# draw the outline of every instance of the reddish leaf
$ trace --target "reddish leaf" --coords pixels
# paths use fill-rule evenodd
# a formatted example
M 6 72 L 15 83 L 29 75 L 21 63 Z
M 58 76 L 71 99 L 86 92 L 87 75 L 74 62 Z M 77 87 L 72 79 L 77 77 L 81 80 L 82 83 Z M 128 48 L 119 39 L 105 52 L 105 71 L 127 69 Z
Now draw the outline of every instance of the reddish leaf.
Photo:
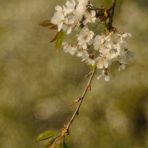
M 50 42 L 52 42 L 56 41 L 58 36 L 59 32 L 58 32 Z
M 57 25 L 54 25 L 50 27 L 50 29 L 55 30 L 59 29 L 58 28 Z
M 43 27 L 49 27 L 47 26 L 51 27 L 56 26 L 49 21 L 50 20 L 46 20 L 42 22 L 39 24 Z

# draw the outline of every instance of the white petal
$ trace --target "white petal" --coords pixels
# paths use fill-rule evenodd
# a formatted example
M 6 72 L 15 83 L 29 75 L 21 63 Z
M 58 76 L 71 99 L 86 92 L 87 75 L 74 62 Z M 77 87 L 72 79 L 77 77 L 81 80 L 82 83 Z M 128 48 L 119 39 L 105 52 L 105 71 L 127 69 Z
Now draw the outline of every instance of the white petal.
M 105 75 L 104 78 L 104 79 L 106 82 L 110 81 L 110 76 L 109 75 Z

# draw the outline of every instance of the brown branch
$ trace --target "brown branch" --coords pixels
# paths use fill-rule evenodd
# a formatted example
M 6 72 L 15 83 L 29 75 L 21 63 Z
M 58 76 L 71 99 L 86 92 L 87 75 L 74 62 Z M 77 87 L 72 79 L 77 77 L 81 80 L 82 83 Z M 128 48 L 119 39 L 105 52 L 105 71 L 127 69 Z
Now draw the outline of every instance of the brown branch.
M 107 24 L 107 28 L 109 31 L 113 31 L 115 28 L 113 26 L 113 22 L 115 10 L 116 5 L 117 1 L 118 0 L 113 0 L 112 5 L 109 9 L 109 19 Z
M 80 98 L 79 97 L 79 101 L 75 110 L 73 114 L 68 123 L 69 124 L 66 124 L 63 130 L 61 131 L 63 131 L 62 134 L 63 136 L 68 135 L 69 135 L 69 130 L 71 126 L 77 115 L 79 115 L 79 111 L 81 106 L 88 91 L 89 89 L 90 91 L 92 81 L 96 71 L 96 67 L 94 67 L 89 79 L 87 84 Z

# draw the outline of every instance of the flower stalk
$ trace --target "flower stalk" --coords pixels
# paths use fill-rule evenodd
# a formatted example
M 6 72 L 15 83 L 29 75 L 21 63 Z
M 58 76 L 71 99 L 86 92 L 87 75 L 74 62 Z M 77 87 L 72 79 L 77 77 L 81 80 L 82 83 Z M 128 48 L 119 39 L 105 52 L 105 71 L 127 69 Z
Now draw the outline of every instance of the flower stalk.
M 92 71 L 90 75 L 90 77 L 86 86 L 81 96 L 82 97 L 79 97 L 77 104 L 77 106 L 73 114 L 68 123 L 69 124 L 66 124 L 64 128 L 65 134 L 65 135 L 69 134 L 68 135 L 70 134 L 69 130 L 71 126 L 77 115 L 79 115 L 79 111 L 82 104 L 87 93 L 91 88 L 92 81 L 96 71 L 96 66 L 94 66 Z

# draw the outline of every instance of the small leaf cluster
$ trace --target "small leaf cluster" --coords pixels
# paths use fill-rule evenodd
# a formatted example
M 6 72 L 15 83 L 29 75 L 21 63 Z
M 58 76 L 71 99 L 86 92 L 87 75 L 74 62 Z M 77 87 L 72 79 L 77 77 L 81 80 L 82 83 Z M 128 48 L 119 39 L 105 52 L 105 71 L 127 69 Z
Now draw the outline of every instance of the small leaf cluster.
M 68 146 L 65 140 L 65 136 L 60 135 L 59 136 L 57 132 L 53 131 L 50 131 L 48 130 L 44 132 L 39 135 L 36 139 L 38 142 L 45 141 L 47 141 L 45 143 L 45 147 L 48 148 L 68 148 Z

